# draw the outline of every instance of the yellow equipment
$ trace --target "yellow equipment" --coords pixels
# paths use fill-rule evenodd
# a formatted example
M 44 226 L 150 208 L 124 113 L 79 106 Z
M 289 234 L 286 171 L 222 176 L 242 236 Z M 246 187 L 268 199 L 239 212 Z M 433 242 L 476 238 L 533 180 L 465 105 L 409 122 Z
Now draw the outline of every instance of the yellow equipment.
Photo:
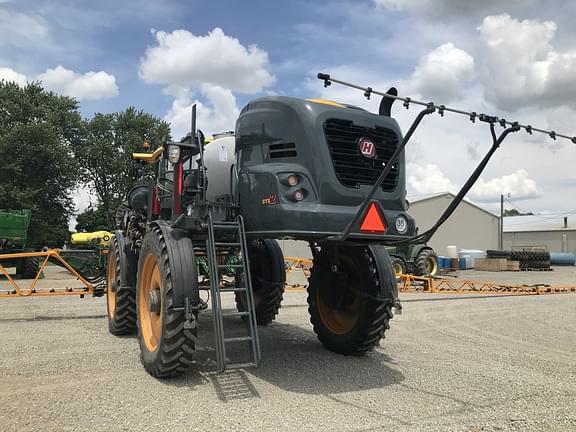
M 85 233 L 73 233 L 71 237 L 71 244 L 78 246 L 95 246 L 108 247 L 113 234 L 107 231 L 95 231 L 97 232 Z

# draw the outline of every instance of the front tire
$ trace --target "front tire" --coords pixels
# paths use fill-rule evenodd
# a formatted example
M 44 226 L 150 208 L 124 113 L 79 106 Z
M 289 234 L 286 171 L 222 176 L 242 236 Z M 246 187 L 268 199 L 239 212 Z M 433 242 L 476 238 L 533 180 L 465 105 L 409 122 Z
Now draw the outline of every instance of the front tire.
M 27 257 L 20 260 L 17 264 L 16 273 L 24 279 L 34 279 L 37 275 L 40 265 L 40 257 Z
M 397 276 L 403 275 L 407 273 L 407 265 L 405 261 L 402 257 L 396 256 L 391 256 L 392 263 L 394 271 Z
M 379 287 L 378 272 L 372 255 L 367 248 L 359 247 L 340 248 L 339 254 L 340 262 L 338 268 L 339 275 L 331 270 L 327 253 L 323 250 L 315 257 L 308 288 L 308 300 L 310 319 L 317 337 L 327 349 L 344 355 L 361 355 L 375 347 L 389 327 L 389 320 L 393 317 L 391 309 L 393 304 L 375 297 L 380 296 Z M 391 275 L 394 270 L 388 258 L 384 264 L 385 272 Z
M 196 338 L 196 326 L 187 326 L 187 320 L 184 308 L 175 308 L 175 291 L 184 292 L 191 286 L 197 291 L 197 274 L 192 242 L 183 236 L 174 236 L 170 228 L 161 229 L 157 226 L 152 226 L 147 232 L 143 241 L 139 259 L 136 299 L 138 314 L 138 335 L 141 353 L 141 360 L 146 371 L 154 377 L 168 377 L 183 373 L 191 367 Z M 196 306 L 195 302 L 189 306 Z M 169 238 L 164 237 L 168 233 Z
M 135 291 L 137 264 L 137 258 L 131 251 L 127 250 L 125 237 L 121 231 L 116 231 L 112 240 L 108 256 L 107 275 L 107 305 L 109 332 L 114 335 L 127 335 L 136 333 L 136 321 L 137 317 L 136 308 L 136 295 Z

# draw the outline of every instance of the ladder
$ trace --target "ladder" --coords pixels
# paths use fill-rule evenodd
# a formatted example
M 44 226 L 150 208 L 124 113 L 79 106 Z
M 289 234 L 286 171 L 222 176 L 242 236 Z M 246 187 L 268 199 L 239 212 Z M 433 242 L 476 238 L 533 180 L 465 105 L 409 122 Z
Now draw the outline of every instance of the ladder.
M 213 221 L 210 212 L 207 217 L 207 227 L 208 235 L 206 241 L 206 250 L 210 275 L 210 288 L 214 327 L 217 364 L 218 372 L 222 372 L 228 369 L 237 369 L 249 367 L 258 367 L 261 357 L 252 287 L 249 268 L 248 251 L 243 219 L 240 215 L 233 221 Z M 242 317 L 247 325 L 247 335 L 238 337 L 226 337 L 224 329 L 224 317 Z M 244 301 L 245 311 L 223 312 L 221 294 L 227 292 L 244 293 Z M 233 363 L 229 361 L 226 352 L 227 345 L 244 342 L 248 344 L 250 358 L 243 362 Z M 225 268 L 236 270 L 236 284 L 232 287 L 220 287 L 221 271 Z M 217 258 L 221 252 L 239 251 L 241 258 L 239 262 L 232 265 L 218 263 Z

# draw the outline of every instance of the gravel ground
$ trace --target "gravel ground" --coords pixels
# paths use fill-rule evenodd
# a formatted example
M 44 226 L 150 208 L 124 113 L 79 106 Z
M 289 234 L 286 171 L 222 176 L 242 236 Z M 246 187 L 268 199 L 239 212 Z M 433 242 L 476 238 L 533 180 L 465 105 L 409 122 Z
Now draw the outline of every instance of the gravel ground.
M 105 299 L 49 298 L 9 299 L 0 301 L 0 431 L 169 431 L 221 430 L 298 431 L 496 431 L 507 430 L 576 431 L 576 295 L 520 296 L 466 296 L 403 294 L 404 314 L 395 317 L 386 338 L 375 351 L 363 357 L 345 357 L 325 351 L 317 341 L 309 323 L 304 293 L 288 292 L 276 323 L 260 330 L 263 361 L 260 368 L 219 374 L 214 373 L 210 314 L 201 315 L 200 339 L 195 370 L 180 378 L 161 381 L 148 376 L 139 364 L 137 339 L 112 337 L 107 330 Z M 542 277 L 549 283 L 576 282 L 574 267 L 547 273 L 527 273 L 474 275 L 479 278 L 527 283 Z M 68 284 L 58 269 L 50 269 L 42 284 Z

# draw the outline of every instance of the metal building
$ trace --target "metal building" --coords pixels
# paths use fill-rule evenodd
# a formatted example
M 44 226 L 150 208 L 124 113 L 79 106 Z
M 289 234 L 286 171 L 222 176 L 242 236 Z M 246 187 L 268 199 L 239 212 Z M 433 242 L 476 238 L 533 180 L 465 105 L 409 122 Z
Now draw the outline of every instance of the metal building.
M 485 250 L 498 248 L 499 217 L 483 208 L 464 199 L 452 215 L 434 235 L 429 243 L 439 255 L 446 255 L 446 247 L 450 245 L 456 246 L 460 249 L 476 249 Z M 409 198 L 410 206 L 408 213 L 415 218 L 419 233 L 423 233 L 433 225 L 455 197 L 453 193 L 445 192 L 432 195 Z
M 525 216 L 504 217 L 504 229 L 503 240 L 505 249 L 520 250 L 532 247 L 545 247 L 548 251 L 557 252 L 572 252 L 576 251 L 576 215 L 555 217 L 540 215 L 529 215 Z

